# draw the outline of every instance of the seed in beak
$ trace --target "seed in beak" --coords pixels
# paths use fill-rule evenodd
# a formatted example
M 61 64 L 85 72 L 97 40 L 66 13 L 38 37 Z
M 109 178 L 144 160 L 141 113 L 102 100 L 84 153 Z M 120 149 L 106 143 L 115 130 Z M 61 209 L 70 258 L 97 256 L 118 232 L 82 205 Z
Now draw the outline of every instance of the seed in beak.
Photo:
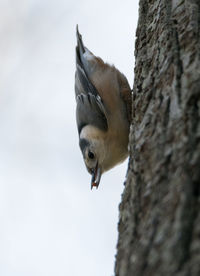
M 93 187 L 96 187 L 97 190 L 98 187 L 100 182 L 101 176 L 101 168 L 97 166 L 99 165 L 97 164 L 93 174 L 92 173 L 91 187 L 91 191 Z

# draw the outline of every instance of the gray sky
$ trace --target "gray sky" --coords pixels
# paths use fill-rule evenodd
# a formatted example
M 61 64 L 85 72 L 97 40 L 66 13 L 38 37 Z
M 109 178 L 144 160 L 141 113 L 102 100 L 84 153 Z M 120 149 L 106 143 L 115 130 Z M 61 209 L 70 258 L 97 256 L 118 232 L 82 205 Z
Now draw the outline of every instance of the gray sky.
M 0 138 L 0 276 L 67 276 L 85 275 L 90 276 L 112 276 L 117 239 L 118 207 L 123 189 L 123 183 L 126 174 L 127 162 L 119 166 L 102 176 L 99 190 L 90 191 L 90 176 L 86 171 L 78 144 L 78 137 L 75 120 L 74 78 L 75 66 L 75 27 L 77 22 L 85 44 L 92 52 L 115 66 L 126 75 L 132 88 L 134 57 L 134 43 L 138 9 L 138 1 L 129 0 L 125 1 L 111 0 L 94 1 L 90 0 L 81 1 L 67 0 L 0 0 L 0 126 L 1 133 Z

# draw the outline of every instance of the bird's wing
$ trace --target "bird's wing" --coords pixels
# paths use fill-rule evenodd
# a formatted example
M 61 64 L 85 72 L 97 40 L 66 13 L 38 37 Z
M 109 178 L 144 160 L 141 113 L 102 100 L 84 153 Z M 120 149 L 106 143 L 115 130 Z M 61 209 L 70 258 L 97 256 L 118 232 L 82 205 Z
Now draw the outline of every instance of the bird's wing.
M 92 65 L 88 64 L 88 55 L 89 51 L 83 44 L 82 38 L 78 30 L 78 25 L 77 27 L 77 37 L 76 56 L 76 84 L 75 89 L 76 95 L 77 97 L 80 92 L 81 89 L 81 93 L 87 94 L 90 93 L 96 96 L 98 95 L 98 91 L 97 90 L 91 81 L 88 75 L 88 67 L 92 67 Z M 76 89 L 76 87 L 78 84 L 78 89 Z
M 90 93 L 86 94 L 88 95 L 82 93 L 77 96 L 76 101 L 77 99 L 76 118 L 79 134 L 84 126 L 88 125 L 92 125 L 99 128 L 104 131 L 108 130 L 107 129 L 107 121 L 103 104 L 100 97 L 97 97 Z
M 79 135 L 82 128 L 86 125 L 92 125 L 97 127 L 105 131 L 107 130 L 107 121 L 105 108 L 101 98 L 96 88 L 91 81 L 87 74 L 87 70 L 85 68 L 86 64 L 85 63 L 85 57 L 83 57 L 84 53 L 90 51 L 84 47 L 81 36 L 79 33 L 77 27 L 77 36 L 76 59 L 76 63 L 75 86 L 75 90 L 77 105 L 76 114 L 76 118 L 78 127 Z
M 76 97 L 81 93 L 88 95 L 87 94 L 89 93 L 95 96 L 98 96 L 98 94 L 97 90 L 88 77 L 82 64 L 78 59 L 78 55 L 77 58 L 76 66 L 75 83 L 75 91 Z

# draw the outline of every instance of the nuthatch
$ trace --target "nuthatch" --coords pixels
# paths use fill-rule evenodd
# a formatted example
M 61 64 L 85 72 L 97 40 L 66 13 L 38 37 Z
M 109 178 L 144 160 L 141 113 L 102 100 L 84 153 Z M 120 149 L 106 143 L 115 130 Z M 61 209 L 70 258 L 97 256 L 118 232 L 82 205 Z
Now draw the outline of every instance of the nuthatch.
M 131 111 L 131 90 L 126 77 L 113 66 L 103 62 L 101 58 L 94 56 L 84 45 L 82 39 L 77 27 L 76 65 L 75 82 L 75 90 L 77 107 L 76 108 L 76 118 L 79 135 L 79 143 L 87 170 L 92 175 L 91 186 L 91 190 L 94 186 L 98 187 L 102 173 L 110 169 L 116 165 L 124 161 L 128 155 L 128 142 Z

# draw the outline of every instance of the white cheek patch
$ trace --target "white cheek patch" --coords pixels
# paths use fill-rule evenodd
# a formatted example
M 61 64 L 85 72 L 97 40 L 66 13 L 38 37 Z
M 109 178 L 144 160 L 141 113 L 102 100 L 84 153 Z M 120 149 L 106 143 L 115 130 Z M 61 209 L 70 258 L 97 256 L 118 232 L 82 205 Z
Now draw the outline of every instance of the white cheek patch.
M 108 143 L 108 141 L 104 138 L 106 138 L 105 133 L 97 128 L 91 125 L 86 125 L 88 126 L 83 127 L 80 134 L 80 139 L 87 140 L 90 145 L 94 150 L 94 152 L 96 156 L 96 160 L 93 162 L 87 158 L 88 159 L 84 160 L 87 167 L 90 168 L 95 168 L 93 167 L 97 164 L 94 162 L 98 161 L 99 166 L 101 166 L 102 167 L 102 171 L 104 171 L 104 167 L 103 169 L 102 165 L 105 161 L 107 159 L 107 155 L 109 155 L 109 149 L 105 147 Z
M 94 139 L 99 140 L 104 139 L 105 134 L 99 129 L 94 126 L 90 125 L 86 125 L 86 126 L 82 128 L 80 135 L 80 139 L 85 139 L 89 141 L 93 140 Z

